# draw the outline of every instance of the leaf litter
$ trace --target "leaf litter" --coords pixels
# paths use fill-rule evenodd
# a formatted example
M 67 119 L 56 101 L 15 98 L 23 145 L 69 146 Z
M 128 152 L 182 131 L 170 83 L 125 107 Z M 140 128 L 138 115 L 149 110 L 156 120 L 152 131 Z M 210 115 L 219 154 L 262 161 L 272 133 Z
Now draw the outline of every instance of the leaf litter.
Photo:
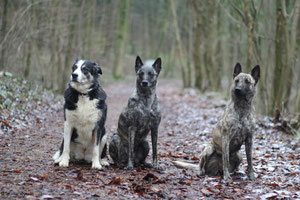
M 172 163 L 175 159 L 197 164 L 199 160 L 199 156 L 205 145 L 211 138 L 211 132 L 223 113 L 226 102 L 216 95 L 200 94 L 195 89 L 187 89 L 181 92 L 178 82 L 162 80 L 158 87 L 163 119 L 160 126 L 158 142 L 159 163 L 166 170 L 158 171 L 142 167 L 129 171 L 111 166 L 100 171 L 91 169 L 91 165 L 81 165 L 71 164 L 69 168 L 61 168 L 53 164 L 52 156 L 58 148 L 62 138 L 63 124 L 63 105 L 61 96 L 55 97 L 51 94 L 42 91 L 36 92 L 39 98 L 32 97 L 13 106 L 2 107 L 0 117 L 1 130 L 0 135 L 0 192 L 1 198 L 10 199 L 80 199 L 84 198 L 115 199 L 203 199 L 207 198 L 218 199 L 295 199 L 300 198 L 299 186 L 300 180 L 300 159 L 299 140 L 286 134 L 272 123 L 272 119 L 265 117 L 259 117 L 254 137 L 253 158 L 253 163 L 257 178 L 255 181 L 250 181 L 245 173 L 247 165 L 244 146 L 242 150 L 243 162 L 238 172 L 232 175 L 232 181 L 226 183 L 219 177 L 196 177 L 197 171 L 192 169 L 177 168 Z M 134 84 L 127 84 L 117 83 L 105 87 L 108 97 L 108 118 L 105 126 L 110 137 L 116 130 L 118 117 L 134 88 Z M 147 161 L 151 162 L 151 151 Z M 0 85 L 1 90 L 6 86 Z M 14 109 L 19 106 L 23 109 Z M 27 88 L 30 92 L 33 88 Z

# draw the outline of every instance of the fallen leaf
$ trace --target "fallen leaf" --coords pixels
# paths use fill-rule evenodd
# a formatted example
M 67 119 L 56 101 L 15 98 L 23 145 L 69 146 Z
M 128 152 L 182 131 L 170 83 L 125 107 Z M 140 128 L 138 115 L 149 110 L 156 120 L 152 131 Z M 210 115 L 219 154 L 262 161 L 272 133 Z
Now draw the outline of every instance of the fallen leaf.
M 201 192 L 206 196 L 211 196 L 213 193 L 210 191 L 206 189 L 201 189 Z

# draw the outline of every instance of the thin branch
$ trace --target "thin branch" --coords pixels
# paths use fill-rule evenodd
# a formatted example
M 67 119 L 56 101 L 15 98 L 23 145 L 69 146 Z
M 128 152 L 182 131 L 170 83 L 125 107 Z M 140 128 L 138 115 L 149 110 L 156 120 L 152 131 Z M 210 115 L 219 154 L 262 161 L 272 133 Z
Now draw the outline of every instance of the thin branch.
M 246 19 L 242 11 L 233 4 L 232 3 L 230 0 L 230 4 L 234 9 L 240 16 L 241 17 L 243 22 L 246 24 L 247 24 Z
M 21 14 L 20 14 L 18 19 L 15 20 L 15 22 L 8 31 L 3 39 L 0 44 L 0 50 L 3 46 L 3 45 L 7 39 L 7 38 L 9 35 L 11 33 L 18 23 L 18 21 L 19 19 L 23 19 L 23 17 L 27 12 L 28 11 L 32 8 L 31 7 L 42 2 L 43 2 L 43 0 L 39 0 L 41 1 L 38 1 L 34 3 L 30 4 L 23 10 Z
M 282 13 L 284 17 L 284 18 L 288 18 L 288 15 L 286 11 L 286 7 L 285 0 L 281 0 L 282 12 Z
M 222 9 L 223 9 L 230 19 L 232 19 L 232 21 L 233 21 L 239 25 L 241 26 L 242 25 L 239 20 L 232 16 L 224 6 L 218 1 L 218 3 Z
M 251 0 L 251 4 L 253 9 L 254 10 L 252 15 L 253 19 L 254 22 L 256 19 L 257 13 L 257 9 L 256 8 L 253 0 Z

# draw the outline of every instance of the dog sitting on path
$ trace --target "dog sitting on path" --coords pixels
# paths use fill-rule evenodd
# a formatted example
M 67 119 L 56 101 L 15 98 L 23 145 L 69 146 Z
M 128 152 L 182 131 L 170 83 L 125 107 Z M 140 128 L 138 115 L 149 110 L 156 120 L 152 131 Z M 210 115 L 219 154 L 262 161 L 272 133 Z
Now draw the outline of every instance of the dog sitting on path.
M 106 120 L 107 110 L 107 106 L 105 102 L 106 98 L 106 94 L 99 84 L 97 78 L 102 72 L 100 66 L 96 63 L 80 59 L 77 59 L 72 68 L 72 72 L 69 85 L 64 94 L 65 101 L 64 108 L 64 129 L 63 140 L 60 149 L 53 157 L 56 163 L 63 167 L 69 166 L 69 161 L 89 163 L 92 163 L 92 168 L 100 169 L 104 166 L 109 166 L 108 162 L 101 159 L 106 156 L 106 139 L 107 137 L 104 125 Z
M 252 181 L 255 177 L 252 162 L 252 152 L 253 134 L 255 127 L 254 110 L 252 104 L 253 97 L 255 96 L 256 90 L 256 85 L 260 77 L 260 67 L 257 66 L 252 69 L 251 74 L 242 73 L 241 65 L 237 63 L 234 69 L 233 78 L 233 83 L 231 89 L 231 100 L 225 111 L 224 115 L 218 123 L 213 132 L 213 136 L 211 142 L 207 144 L 202 154 L 201 152 L 199 165 L 200 166 L 179 161 L 175 161 L 174 164 L 178 166 L 194 168 L 200 168 L 200 172 L 199 175 L 223 175 L 225 181 L 231 178 L 229 173 L 235 172 L 242 160 L 240 150 L 241 146 L 245 141 L 246 152 L 248 167 L 247 174 Z
M 136 82 L 136 89 L 130 98 L 129 98 L 127 107 L 123 110 L 119 118 L 117 132 L 113 136 L 109 148 L 110 155 L 116 165 L 120 167 L 126 167 L 126 169 L 130 170 L 142 164 L 148 167 L 161 170 L 162 169 L 157 162 L 157 145 L 158 129 L 161 119 L 161 115 L 156 91 L 157 79 L 161 70 L 161 59 L 159 58 L 153 63 L 148 62 L 144 65 L 139 56 L 137 56 L 135 64 L 135 69 L 137 77 Z M 153 164 L 147 163 L 145 161 L 150 149 L 146 137 L 151 130 L 153 158 Z

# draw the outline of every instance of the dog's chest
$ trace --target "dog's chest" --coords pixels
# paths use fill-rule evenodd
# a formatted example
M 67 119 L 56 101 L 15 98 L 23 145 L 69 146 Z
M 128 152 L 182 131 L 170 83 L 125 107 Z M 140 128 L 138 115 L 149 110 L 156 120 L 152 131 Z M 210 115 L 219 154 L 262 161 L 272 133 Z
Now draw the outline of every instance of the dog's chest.
M 241 119 L 236 119 L 233 121 L 231 134 L 230 137 L 230 152 L 234 152 L 240 149 L 242 145 L 245 141 L 247 137 L 252 137 L 253 122 L 252 117 L 247 117 L 249 118 Z
M 77 108 L 74 110 L 66 110 L 66 119 L 72 126 L 80 128 L 81 127 L 95 127 L 95 125 L 100 118 L 102 113 L 96 106 L 97 106 L 98 100 L 96 99 L 90 100 L 88 96 L 79 96 L 77 104 L 76 103 Z

